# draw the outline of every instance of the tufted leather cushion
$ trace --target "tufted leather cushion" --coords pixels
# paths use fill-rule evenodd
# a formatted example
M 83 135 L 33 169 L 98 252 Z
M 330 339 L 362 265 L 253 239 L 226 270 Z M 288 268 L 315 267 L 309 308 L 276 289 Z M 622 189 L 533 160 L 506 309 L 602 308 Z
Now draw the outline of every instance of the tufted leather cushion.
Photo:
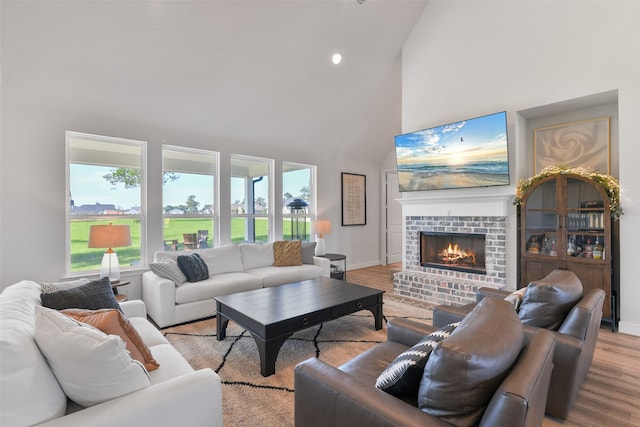
M 528 285 L 518 314 L 523 324 L 550 329 L 557 329 L 561 324 L 573 306 L 582 298 L 583 290 L 582 284 L 576 275 L 572 272 L 564 270 L 554 270 L 541 280 L 532 282 Z
M 425 366 L 428 359 L 434 348 L 438 345 L 452 333 L 458 325 L 458 323 L 452 323 L 423 337 L 420 341 L 396 357 L 385 369 L 377 379 L 375 386 L 377 388 L 399 397 L 409 396 L 415 399 L 423 372 Z
M 453 425 L 474 425 L 478 423 L 493 394 L 506 375 L 522 349 L 524 338 L 523 327 L 510 303 L 502 299 L 494 298 L 486 298 L 477 304 L 449 337 L 434 349 L 425 367 L 418 394 L 418 402 L 420 409 Z

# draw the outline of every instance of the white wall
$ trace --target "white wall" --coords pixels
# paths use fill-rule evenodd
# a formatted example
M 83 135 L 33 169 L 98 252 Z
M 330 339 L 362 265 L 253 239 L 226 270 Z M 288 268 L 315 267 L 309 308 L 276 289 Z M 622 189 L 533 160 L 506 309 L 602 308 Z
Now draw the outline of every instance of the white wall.
M 585 96 L 614 90 L 618 91 L 618 123 L 619 141 L 617 165 L 623 196 L 622 204 L 625 213 L 620 221 L 621 309 L 620 331 L 640 336 L 640 288 L 634 266 L 640 234 L 640 207 L 638 203 L 640 188 L 640 169 L 636 166 L 640 151 L 640 128 L 637 123 L 640 116 L 640 46 L 640 3 L 616 1 L 575 2 L 571 1 L 542 2 L 530 1 L 509 2 L 475 1 L 431 1 L 406 42 L 403 51 L 402 124 L 403 132 L 419 129 L 507 109 L 509 120 L 510 158 L 512 162 L 512 193 L 518 179 L 530 175 L 529 159 L 521 154 L 527 150 L 527 138 L 522 138 L 516 112 Z M 510 271 L 516 271 L 516 258 L 508 259 Z M 511 208 L 510 216 L 515 216 L 515 208 Z M 512 226 L 512 239 L 515 231 L 515 221 Z M 467 194 L 456 189 L 456 195 Z M 429 215 L 427 204 L 424 215 Z
M 23 279 L 39 281 L 55 281 L 64 277 L 65 260 L 65 131 L 69 130 L 87 133 L 147 141 L 148 191 L 147 195 L 148 219 L 147 223 L 148 245 L 147 260 L 157 250 L 162 249 L 161 146 L 167 144 L 219 151 L 221 155 L 220 209 L 229 212 L 229 158 L 232 153 L 272 158 L 278 162 L 287 161 L 318 165 L 318 211 L 320 218 L 332 219 L 334 232 L 326 237 L 328 252 L 347 253 L 350 268 L 379 264 L 379 166 L 347 159 L 339 153 L 317 151 L 309 152 L 293 147 L 279 149 L 256 142 L 226 140 L 212 135 L 195 134 L 184 130 L 158 128 L 135 122 L 124 122 L 106 117 L 95 117 L 76 112 L 37 107 L 3 101 L 1 115 L 2 122 L 0 155 L 0 204 L 2 208 L 0 220 L 0 289 Z M 367 175 L 367 227 L 341 227 L 340 204 L 340 175 L 343 171 Z M 123 291 L 133 298 L 140 298 L 140 271 L 132 275 L 122 274 L 133 283 Z M 227 222 L 223 222 L 221 236 L 229 235 Z

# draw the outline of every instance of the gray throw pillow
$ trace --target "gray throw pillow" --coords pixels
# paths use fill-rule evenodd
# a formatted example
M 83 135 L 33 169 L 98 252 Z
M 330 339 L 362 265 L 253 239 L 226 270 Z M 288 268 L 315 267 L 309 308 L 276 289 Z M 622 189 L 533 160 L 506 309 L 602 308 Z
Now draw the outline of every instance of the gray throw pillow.
M 192 254 L 178 256 L 177 261 L 178 265 L 188 282 L 198 282 L 209 278 L 209 274 L 207 265 L 198 253 L 190 253 Z
M 149 266 L 152 272 L 159 276 L 170 280 L 174 282 L 177 287 L 183 284 L 188 280 L 176 262 L 172 260 L 167 258 L 163 258 L 161 262 L 151 263 Z
M 315 252 L 316 242 L 303 242 L 302 245 L 302 263 L 305 264 L 314 264 L 314 259 L 313 259 Z
M 54 292 L 41 294 L 41 301 L 43 306 L 54 309 L 59 310 L 74 308 L 94 310 L 109 308 L 122 310 L 115 297 L 109 278 L 107 277 L 94 281 L 73 288 L 60 290 Z

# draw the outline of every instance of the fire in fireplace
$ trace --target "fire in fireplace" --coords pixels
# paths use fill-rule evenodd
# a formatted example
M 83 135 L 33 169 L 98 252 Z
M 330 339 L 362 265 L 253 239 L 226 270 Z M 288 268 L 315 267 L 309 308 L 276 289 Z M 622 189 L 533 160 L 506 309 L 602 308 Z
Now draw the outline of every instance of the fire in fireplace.
M 486 237 L 484 234 L 462 233 L 450 233 L 430 232 L 420 231 L 420 265 L 424 267 L 431 267 L 480 274 L 486 274 L 485 257 L 485 245 Z

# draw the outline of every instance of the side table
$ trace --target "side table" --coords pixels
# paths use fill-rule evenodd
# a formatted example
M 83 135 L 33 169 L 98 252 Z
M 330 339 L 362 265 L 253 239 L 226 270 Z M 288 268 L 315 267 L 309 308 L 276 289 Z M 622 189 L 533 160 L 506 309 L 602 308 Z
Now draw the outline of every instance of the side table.
M 343 261 L 343 269 L 341 270 L 338 268 L 332 264 L 331 267 L 331 278 L 341 279 L 346 282 L 347 258 L 345 254 L 327 253 L 321 256 L 327 258 L 332 262 L 337 261 Z M 335 271 L 334 268 L 335 267 Z
M 128 297 L 127 295 L 118 293 L 118 287 L 128 285 L 132 282 L 128 281 L 115 281 L 110 283 L 117 301 L 120 302 L 127 301 Z

